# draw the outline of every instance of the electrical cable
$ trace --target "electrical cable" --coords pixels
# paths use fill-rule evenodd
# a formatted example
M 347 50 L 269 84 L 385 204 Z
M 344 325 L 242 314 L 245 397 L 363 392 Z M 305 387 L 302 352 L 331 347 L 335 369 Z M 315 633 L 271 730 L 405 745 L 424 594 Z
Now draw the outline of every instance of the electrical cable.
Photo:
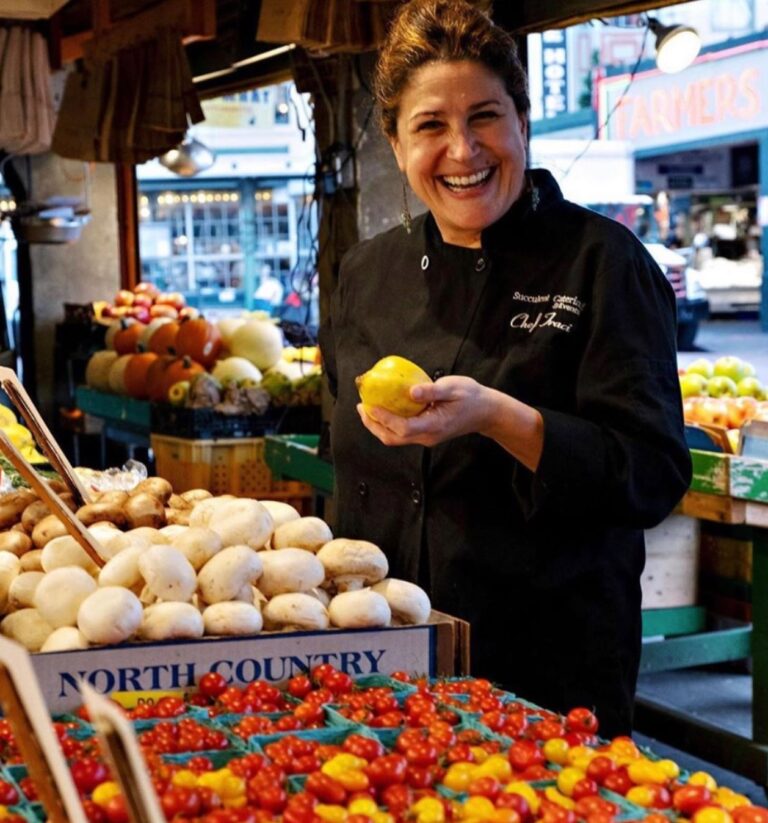
M 573 159 L 563 174 L 561 180 L 566 179 L 574 166 L 586 153 L 592 145 L 599 137 L 608 125 L 612 117 L 625 98 L 634 80 L 640 65 L 644 57 L 650 26 L 646 16 L 646 25 L 644 31 L 639 53 L 636 61 L 630 72 L 630 76 L 626 85 L 612 107 L 608 112 L 602 124 L 598 125 L 594 134 L 579 153 Z

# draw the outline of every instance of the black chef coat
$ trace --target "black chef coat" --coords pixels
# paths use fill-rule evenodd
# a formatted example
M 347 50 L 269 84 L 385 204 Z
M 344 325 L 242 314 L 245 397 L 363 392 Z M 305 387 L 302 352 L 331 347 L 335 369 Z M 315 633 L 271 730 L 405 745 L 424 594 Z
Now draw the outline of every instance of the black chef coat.
M 619 224 L 565 200 L 548 171 L 528 171 L 528 189 L 503 218 L 482 233 L 481 249 L 444 244 L 432 215 L 416 217 L 410 235 L 401 226 L 355 246 L 343 260 L 328 322 L 321 331 L 321 349 L 335 404 L 330 432 L 337 490 L 337 535 L 377 542 L 390 558 L 390 575 L 426 583 L 435 607 L 471 621 L 473 673 L 494 678 L 525 697 L 562 711 L 579 704 L 596 707 L 605 734 L 628 732 L 640 651 L 640 577 L 645 559 L 642 530 L 660 522 L 683 495 L 691 478 L 690 458 L 684 439 L 675 350 L 675 297 L 663 274 L 635 236 Z M 386 447 L 364 428 L 354 408 L 359 401 L 354 379 L 381 358 L 394 353 L 416 362 L 434 378 L 465 374 L 540 410 L 544 423 L 543 450 L 537 471 L 531 473 L 491 439 L 472 433 L 431 447 Z

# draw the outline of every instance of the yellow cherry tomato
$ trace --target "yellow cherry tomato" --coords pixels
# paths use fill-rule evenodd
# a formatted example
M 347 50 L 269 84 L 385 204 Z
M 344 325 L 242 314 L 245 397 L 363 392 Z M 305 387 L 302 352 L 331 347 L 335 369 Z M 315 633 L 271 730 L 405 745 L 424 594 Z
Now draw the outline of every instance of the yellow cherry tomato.
M 120 786 L 114 781 L 105 781 L 97 786 L 91 794 L 91 798 L 94 803 L 99 806 L 104 806 L 113 798 L 121 794 Z
M 632 739 L 628 737 L 618 737 L 613 739 L 609 745 L 609 749 L 613 754 L 617 762 L 623 765 L 632 761 L 641 756 L 639 751 L 636 745 Z
M 733 819 L 728 811 L 722 808 L 711 806 L 704 806 L 695 812 L 692 819 L 693 823 L 733 823 Z
M 477 764 L 483 763 L 489 756 L 489 754 L 483 747 L 479 746 L 471 746 L 470 750 Z
M 517 812 L 511 809 L 501 808 L 503 809 L 497 809 L 491 819 L 495 823 L 519 823 L 520 818 Z
M 505 787 L 504 791 L 508 793 L 516 793 L 523 797 L 527 802 L 532 812 L 536 814 L 540 806 L 540 798 L 532 786 L 528 783 L 524 781 L 514 781 Z
M 416 813 L 417 817 L 417 823 L 442 823 L 445 819 L 445 809 L 441 801 L 433 797 L 424 797 L 419 800 L 411 807 L 411 811 Z
M 350 814 L 359 814 L 371 817 L 379 811 L 377 804 L 372 798 L 356 798 L 349 803 L 347 809 Z
M 198 775 L 190 770 L 186 769 L 182 769 L 174 773 L 171 778 L 171 782 L 173 786 L 195 788 L 198 784 Z
M 687 782 L 691 785 L 705 786 L 713 792 L 717 789 L 717 783 L 713 776 L 706 772 L 702 771 L 698 771 L 691 774 Z
M 571 747 L 568 751 L 566 758 L 567 763 L 581 768 L 582 767 L 577 764 L 586 760 L 587 764 L 598 754 L 595 750 L 585 746 L 580 745 Z
M 542 747 L 543 753 L 547 760 L 558 765 L 565 765 L 570 747 L 567 741 L 563 738 L 555 737 L 545 741 Z
M 489 820 L 495 812 L 495 807 L 492 801 L 488 798 L 480 796 L 472 796 L 463 803 L 461 807 L 462 817 L 466 819 L 469 818 L 476 818 L 479 820 Z
M 348 792 L 359 792 L 367 790 L 370 785 L 370 781 L 367 775 L 362 770 L 348 770 L 342 772 L 334 777 Z
M 668 778 L 664 768 L 660 767 L 658 763 L 642 757 L 630 762 L 627 766 L 627 772 L 630 780 L 637 785 L 643 785 L 652 784 L 663 785 L 668 782 Z
M 635 785 L 627 792 L 626 797 L 628 801 L 644 808 L 650 808 L 654 802 L 655 796 L 653 791 L 648 785 Z
M 378 811 L 370 815 L 369 815 L 373 823 L 395 823 L 395 818 L 391 815 L 385 812 Z
M 468 762 L 458 762 L 451 765 L 448 769 L 442 781 L 445 786 L 455 792 L 465 792 L 472 780 L 474 779 L 475 765 Z
M 475 768 L 473 774 L 474 778 L 489 776 L 496 778 L 501 782 L 505 782 L 511 779 L 513 774 L 512 768 L 507 757 L 499 754 L 494 754 L 489 756 L 486 760 Z
M 547 799 L 563 808 L 571 810 L 575 809 L 576 804 L 572 799 L 551 786 L 545 788 L 544 793 Z
M 574 785 L 585 777 L 585 772 L 574 767 L 566 767 L 558 771 L 556 781 L 557 787 L 562 794 L 568 797 L 572 797 Z
M 324 804 L 318 804 L 313 808 L 313 813 L 322 819 L 331 823 L 343 823 L 347 818 L 347 811 L 343 806 Z
M 680 769 L 677 763 L 670 759 L 660 759 L 656 764 L 659 768 L 663 770 L 669 780 L 676 780 L 680 774 Z
M 752 802 L 747 797 L 736 792 L 728 788 L 721 786 L 714 792 L 714 801 L 728 811 L 745 806 L 751 806 Z

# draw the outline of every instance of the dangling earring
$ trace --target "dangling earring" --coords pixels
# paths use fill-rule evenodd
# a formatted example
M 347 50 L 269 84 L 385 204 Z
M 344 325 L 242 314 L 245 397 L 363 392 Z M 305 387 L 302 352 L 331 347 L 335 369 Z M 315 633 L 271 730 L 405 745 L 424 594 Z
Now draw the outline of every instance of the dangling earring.
M 409 235 L 412 230 L 412 217 L 409 208 L 407 190 L 407 184 L 405 176 L 401 176 L 402 192 L 402 212 L 401 210 L 400 220 Z

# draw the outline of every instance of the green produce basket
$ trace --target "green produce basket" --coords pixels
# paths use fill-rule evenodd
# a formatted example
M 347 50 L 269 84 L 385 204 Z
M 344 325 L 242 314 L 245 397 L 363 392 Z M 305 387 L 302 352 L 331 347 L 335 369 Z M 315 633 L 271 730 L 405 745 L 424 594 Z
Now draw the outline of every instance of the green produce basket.
M 83 411 L 94 416 L 132 426 L 143 431 L 149 431 L 151 419 L 150 403 L 125 396 L 98 391 L 84 386 L 76 387 L 75 395 L 77 407 Z
M 289 478 L 299 480 L 309 484 L 318 490 L 329 494 L 333 493 L 334 480 L 333 465 L 318 456 L 319 435 L 267 435 L 265 439 L 265 460 L 275 478 Z

